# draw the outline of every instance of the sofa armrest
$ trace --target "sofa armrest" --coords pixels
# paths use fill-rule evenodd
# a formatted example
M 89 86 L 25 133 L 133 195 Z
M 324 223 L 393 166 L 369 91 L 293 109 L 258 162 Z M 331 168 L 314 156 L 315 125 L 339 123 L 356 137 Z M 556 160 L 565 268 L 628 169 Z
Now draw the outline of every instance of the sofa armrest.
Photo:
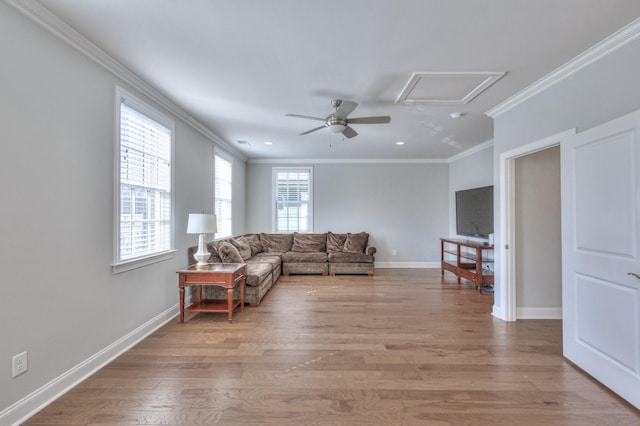
M 367 246 L 366 253 L 368 255 L 375 255 L 377 251 L 376 247 L 370 246 L 368 248 Z

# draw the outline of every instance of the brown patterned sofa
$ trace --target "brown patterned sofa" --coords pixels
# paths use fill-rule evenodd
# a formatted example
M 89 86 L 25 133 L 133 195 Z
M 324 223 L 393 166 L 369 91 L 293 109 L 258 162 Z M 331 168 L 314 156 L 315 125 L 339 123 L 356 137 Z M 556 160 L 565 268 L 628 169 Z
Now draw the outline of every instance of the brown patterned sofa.
M 252 306 L 257 306 L 266 293 L 275 285 L 281 274 L 319 274 L 323 275 L 350 274 L 374 275 L 374 263 L 375 247 L 368 246 L 369 235 L 364 232 L 356 234 L 336 234 L 330 232 L 318 234 L 303 234 L 299 233 L 285 234 L 248 234 L 210 242 L 207 246 L 211 256 L 208 262 L 247 263 L 247 277 L 245 291 L 245 301 Z M 203 298 L 226 298 L 226 290 L 215 287 L 204 287 Z M 195 263 L 193 256 L 198 247 L 190 247 L 188 251 L 189 264 Z

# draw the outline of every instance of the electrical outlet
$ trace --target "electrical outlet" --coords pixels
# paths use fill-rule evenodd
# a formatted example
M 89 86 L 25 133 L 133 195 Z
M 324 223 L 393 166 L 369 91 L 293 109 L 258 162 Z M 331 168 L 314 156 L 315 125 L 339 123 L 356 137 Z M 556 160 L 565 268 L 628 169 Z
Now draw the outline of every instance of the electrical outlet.
M 395 256 L 397 255 L 397 250 L 395 249 L 392 250 L 392 255 Z
M 28 369 L 28 364 L 27 351 L 16 355 L 12 357 L 12 377 L 14 378 L 21 374 L 25 373 Z

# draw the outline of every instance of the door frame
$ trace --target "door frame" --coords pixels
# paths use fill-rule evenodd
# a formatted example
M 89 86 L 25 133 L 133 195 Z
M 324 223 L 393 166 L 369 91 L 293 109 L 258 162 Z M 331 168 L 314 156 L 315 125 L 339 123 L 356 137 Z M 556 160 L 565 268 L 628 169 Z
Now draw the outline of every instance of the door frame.
M 495 249 L 496 262 L 499 266 L 495 291 L 495 298 L 499 305 L 494 302 L 492 315 L 505 321 L 516 321 L 516 278 L 515 243 L 515 160 L 520 157 L 559 145 L 565 140 L 572 137 L 576 134 L 577 129 L 573 128 L 510 150 L 501 153 L 499 159 L 499 205 L 498 214 L 499 246 Z

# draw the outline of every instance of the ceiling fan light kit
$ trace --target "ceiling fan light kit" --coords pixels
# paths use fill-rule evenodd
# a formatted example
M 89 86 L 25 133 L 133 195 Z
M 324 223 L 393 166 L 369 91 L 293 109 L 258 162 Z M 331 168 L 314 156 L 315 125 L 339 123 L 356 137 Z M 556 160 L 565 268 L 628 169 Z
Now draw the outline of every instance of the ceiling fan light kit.
M 331 117 L 327 119 L 326 126 L 332 133 L 341 133 L 345 130 L 346 126 L 346 120 L 341 119 L 333 117 Z
M 347 116 L 357 107 L 357 103 L 350 101 L 344 101 L 339 99 L 335 99 L 330 102 L 336 111 L 325 118 L 294 114 L 286 114 L 286 116 L 320 121 L 324 121 L 324 125 L 315 128 L 302 133 L 299 135 L 305 135 L 327 127 L 331 133 L 342 133 L 345 137 L 350 138 L 357 136 L 359 134 L 348 124 L 384 124 L 390 122 L 390 116 L 364 117 L 349 119 Z

